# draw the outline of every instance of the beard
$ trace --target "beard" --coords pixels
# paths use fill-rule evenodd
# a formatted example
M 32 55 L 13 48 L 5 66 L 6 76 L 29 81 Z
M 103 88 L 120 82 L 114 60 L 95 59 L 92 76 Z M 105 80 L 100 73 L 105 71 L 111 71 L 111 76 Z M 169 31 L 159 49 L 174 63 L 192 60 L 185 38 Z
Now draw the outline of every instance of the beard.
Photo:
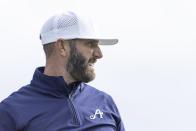
M 95 76 L 95 71 L 94 73 L 93 65 L 96 61 L 96 58 L 90 58 L 89 60 L 82 55 L 77 49 L 75 46 L 76 45 L 72 43 L 71 45 L 70 43 L 70 55 L 68 59 L 68 62 L 66 66 L 67 70 L 74 80 L 79 81 L 81 81 L 87 83 L 93 80 L 94 80 Z

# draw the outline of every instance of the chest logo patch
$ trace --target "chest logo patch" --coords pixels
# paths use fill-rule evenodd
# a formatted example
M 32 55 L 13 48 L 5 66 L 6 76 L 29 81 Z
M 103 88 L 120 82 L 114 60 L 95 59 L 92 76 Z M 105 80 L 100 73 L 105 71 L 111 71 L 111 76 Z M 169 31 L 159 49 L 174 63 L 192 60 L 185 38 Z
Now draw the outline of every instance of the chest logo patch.
M 98 117 L 102 119 L 103 117 L 103 113 L 100 109 L 96 109 L 95 114 L 90 115 L 90 119 L 96 119 Z

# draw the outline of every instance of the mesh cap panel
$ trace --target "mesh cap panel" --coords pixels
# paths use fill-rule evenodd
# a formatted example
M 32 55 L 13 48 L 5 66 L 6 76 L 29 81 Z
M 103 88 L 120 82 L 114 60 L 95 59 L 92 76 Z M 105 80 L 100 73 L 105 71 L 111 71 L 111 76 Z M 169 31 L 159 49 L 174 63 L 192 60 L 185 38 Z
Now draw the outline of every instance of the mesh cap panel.
M 77 18 L 72 16 L 66 15 L 63 14 L 61 18 L 59 20 L 58 18 L 57 25 L 57 29 L 62 29 L 63 28 L 64 29 L 69 28 L 69 27 L 74 25 L 77 24 Z
M 54 30 L 60 30 L 64 29 L 65 30 L 71 27 L 72 26 L 76 25 L 77 23 L 77 18 L 72 15 L 63 14 L 58 17 L 53 16 L 52 18 L 48 19 L 48 20 L 45 24 L 42 29 L 42 33 L 46 33 Z

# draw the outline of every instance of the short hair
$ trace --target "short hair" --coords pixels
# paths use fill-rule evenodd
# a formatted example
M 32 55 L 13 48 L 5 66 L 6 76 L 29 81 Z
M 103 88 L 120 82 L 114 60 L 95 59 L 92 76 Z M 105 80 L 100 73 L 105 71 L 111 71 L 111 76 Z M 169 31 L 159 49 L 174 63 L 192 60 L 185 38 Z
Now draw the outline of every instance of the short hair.
M 70 49 L 75 48 L 76 40 L 78 39 L 70 39 L 69 41 L 68 39 L 69 47 L 72 48 Z
M 45 51 L 46 59 L 48 59 L 50 57 L 54 49 L 54 43 L 56 42 L 51 42 L 53 43 L 44 44 L 43 47 L 44 53 Z
M 43 49 L 45 53 L 46 57 L 47 60 L 51 55 L 53 53 L 54 47 L 55 42 L 50 42 L 52 43 L 45 44 L 43 45 Z M 71 49 L 75 49 L 75 43 L 77 42 L 74 42 L 78 39 L 70 39 L 72 40 L 68 40 L 69 45 Z

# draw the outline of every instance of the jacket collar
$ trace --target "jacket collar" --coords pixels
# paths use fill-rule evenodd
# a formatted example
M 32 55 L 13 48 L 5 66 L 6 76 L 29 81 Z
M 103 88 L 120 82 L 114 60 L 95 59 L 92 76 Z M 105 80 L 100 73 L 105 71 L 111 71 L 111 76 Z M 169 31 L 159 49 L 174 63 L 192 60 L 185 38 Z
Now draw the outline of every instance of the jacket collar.
M 63 76 L 48 76 L 44 74 L 43 74 L 45 67 L 38 67 L 35 71 L 33 77 L 33 78 L 30 85 L 31 85 L 36 88 L 37 88 L 37 90 L 43 93 L 45 93 L 58 97 L 69 96 L 70 92 L 72 94 L 74 94 L 78 93 L 82 91 L 84 85 L 83 82 L 75 82 L 68 85 L 65 81 L 64 82 Z

